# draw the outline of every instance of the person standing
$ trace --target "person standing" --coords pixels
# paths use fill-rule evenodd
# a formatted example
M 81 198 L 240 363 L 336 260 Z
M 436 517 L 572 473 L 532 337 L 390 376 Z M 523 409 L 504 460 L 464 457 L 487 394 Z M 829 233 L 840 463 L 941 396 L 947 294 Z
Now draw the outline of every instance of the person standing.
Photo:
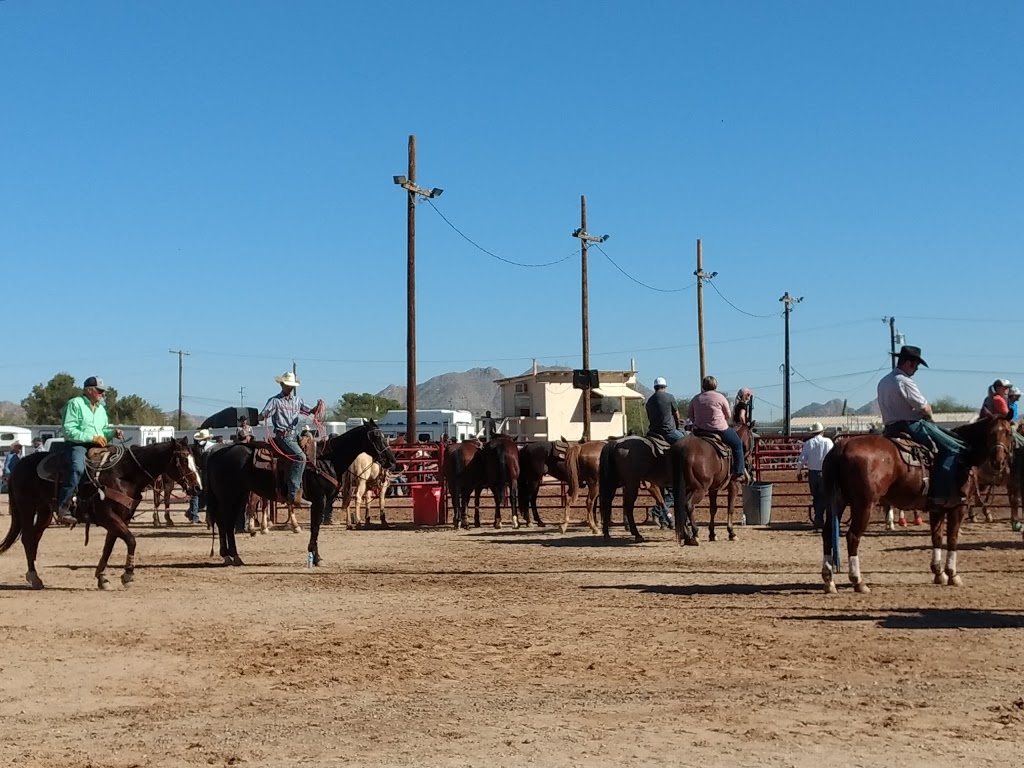
M 5 458 L 2 476 L 4 490 L 8 490 L 11 474 L 16 466 L 22 458 L 22 446 L 20 442 L 16 441 L 11 444 L 9 452 Z
M 824 524 L 824 515 L 826 503 L 825 492 L 822 476 L 822 467 L 824 459 L 833 446 L 833 441 L 823 435 L 824 427 L 819 421 L 811 425 L 811 436 L 802 446 L 798 461 L 797 480 L 802 482 L 806 477 L 812 499 L 813 513 L 812 523 L 814 530 L 820 530 Z

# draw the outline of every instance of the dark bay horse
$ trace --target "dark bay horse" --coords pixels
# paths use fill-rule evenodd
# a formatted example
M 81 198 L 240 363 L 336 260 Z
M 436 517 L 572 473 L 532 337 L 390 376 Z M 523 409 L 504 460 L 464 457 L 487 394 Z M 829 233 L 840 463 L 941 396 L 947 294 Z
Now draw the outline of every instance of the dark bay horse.
M 475 494 L 475 508 L 474 523 L 475 527 L 480 527 L 480 498 L 482 490 L 486 487 L 486 478 L 483 469 L 483 460 L 478 458 L 483 445 L 475 440 L 462 442 L 447 449 L 445 453 L 442 471 L 450 495 L 453 512 L 453 524 L 455 528 L 468 528 L 466 513 L 470 497 Z
M 228 565 L 244 565 L 238 554 L 235 538 L 235 526 L 245 513 L 250 492 L 267 499 L 277 497 L 277 480 L 270 471 L 253 466 L 256 448 L 267 447 L 268 443 L 252 442 L 234 444 L 211 452 L 207 461 L 208 507 L 211 524 L 216 527 L 220 538 L 220 555 Z M 315 468 L 307 464 L 303 479 L 303 495 L 310 503 L 310 536 L 308 546 L 315 565 L 323 563 L 318 548 L 318 536 L 325 510 L 340 490 L 337 480 L 345 472 L 359 453 L 366 453 L 387 470 L 397 465 L 386 439 L 372 419 L 362 425 L 329 439 L 323 452 L 319 454 Z
M 656 451 L 653 442 L 646 437 L 628 436 L 604 445 L 601 451 L 599 463 L 599 488 L 603 537 L 607 540 L 610 536 L 612 506 L 617 489 L 623 487 L 623 516 L 628 529 L 637 543 L 644 540 L 637 528 L 633 513 L 636 500 L 643 482 L 648 482 L 652 490 L 669 486 L 671 482 L 671 470 L 670 453 Z
M 137 447 L 127 447 L 119 462 L 98 475 L 103 492 L 102 497 L 91 483 L 83 482 L 78 489 L 78 508 L 89 515 L 91 523 L 104 528 L 107 532 L 101 558 L 95 572 L 98 588 L 107 589 L 109 585 L 105 570 L 115 542 L 119 539 L 125 542 L 127 553 L 125 569 L 120 581 L 126 586 L 134 580 L 136 539 L 129 529 L 128 523 L 141 501 L 146 488 L 162 475 L 181 484 L 189 494 L 198 493 L 201 483 L 197 465 L 185 439 Z M 44 587 L 36 572 L 35 563 L 39 541 L 51 521 L 55 502 L 55 490 L 53 481 L 42 479 L 37 472 L 39 463 L 51 454 L 35 453 L 21 460 L 13 470 L 10 480 L 10 529 L 0 545 L 0 554 L 7 551 L 20 537 L 25 550 L 28 568 L 26 579 L 34 590 Z
M 566 460 L 567 452 L 570 446 L 566 441 L 549 441 L 544 440 L 525 444 L 520 450 L 520 469 L 518 493 L 519 510 L 526 526 L 529 526 L 531 508 L 534 520 L 539 527 L 545 525 L 539 514 L 537 503 L 544 475 L 549 475 L 562 482 L 568 482 Z
M 822 531 L 823 545 L 822 575 L 826 592 L 836 592 L 833 575 L 838 563 L 838 529 L 844 510 L 849 506 L 851 514 L 847 535 L 849 579 L 857 592 L 870 592 L 862 577 L 859 566 L 859 543 L 866 529 L 872 512 L 879 503 L 892 505 L 902 509 L 925 509 L 929 512 L 932 544 L 931 570 L 936 584 L 959 586 L 963 583 L 957 571 L 956 558 L 960 526 L 965 513 L 965 506 L 928 508 L 926 467 L 908 466 L 901 457 L 895 443 L 881 435 L 853 436 L 839 442 L 828 454 L 823 465 L 823 479 L 827 501 L 825 524 Z M 989 464 L 996 473 L 1009 462 L 1012 449 L 1011 424 L 1004 416 L 982 419 L 952 430 L 967 446 L 962 461 L 966 468 Z M 946 564 L 942 564 L 942 527 L 946 524 Z M 958 481 L 962 494 L 969 482 L 966 470 Z
M 715 445 L 698 435 L 688 435 L 674 444 L 670 450 L 672 459 L 675 521 L 676 536 L 680 544 L 697 545 L 696 525 L 693 520 L 693 511 L 706 495 L 709 499 L 710 517 L 708 536 L 709 541 L 716 541 L 715 520 L 718 507 L 718 492 L 724 489 L 727 493 L 727 529 L 729 540 L 734 540 L 736 536 L 732 523 L 736 496 L 741 486 L 739 480 L 733 480 L 731 458 L 721 456 Z M 752 435 L 746 424 L 733 427 L 743 443 L 745 462 L 749 471 L 752 452 Z
M 518 509 L 519 450 L 513 438 L 503 435 L 498 435 L 493 438 L 483 447 L 477 460 L 481 461 L 486 484 L 493 494 L 495 506 L 494 528 L 501 528 L 500 512 L 507 491 L 514 529 L 519 527 Z

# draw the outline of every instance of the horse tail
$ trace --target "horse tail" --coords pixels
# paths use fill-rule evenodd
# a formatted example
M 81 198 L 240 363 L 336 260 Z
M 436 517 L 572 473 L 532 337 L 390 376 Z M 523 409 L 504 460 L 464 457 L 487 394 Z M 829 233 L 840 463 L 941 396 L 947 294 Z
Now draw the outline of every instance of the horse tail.
M 493 490 L 498 509 L 500 509 L 504 501 L 506 486 L 509 482 L 509 473 L 507 465 L 507 458 L 504 448 L 504 444 L 496 450 L 497 470 L 497 485 Z M 512 514 L 516 514 L 519 510 L 512 510 Z
M 9 511 L 11 520 L 9 530 L 0 545 L 0 555 L 9 550 L 22 534 L 24 523 L 17 501 L 17 493 L 9 492 Z
M 461 450 L 456 449 L 453 453 L 453 474 L 451 492 L 454 508 L 456 525 L 459 524 L 462 518 L 461 512 L 462 484 L 465 481 L 463 475 L 466 468 L 465 456 Z
M 577 493 L 580 487 L 579 470 L 578 463 L 581 450 L 581 444 L 575 443 L 570 445 L 566 452 L 565 461 L 566 473 L 570 495 Z
M 696 533 L 690 515 L 689 505 L 687 501 L 686 468 L 686 450 L 682 447 L 673 446 L 670 450 L 672 480 L 674 524 L 677 541 L 688 541 L 692 543 L 696 541 Z
M 826 557 L 830 554 L 833 571 L 837 571 L 841 567 L 840 554 L 840 532 L 842 513 L 845 506 L 842 485 L 842 475 L 840 469 L 845 443 L 841 443 L 832 448 L 824 459 L 822 466 L 822 481 L 825 497 L 824 524 L 822 529 L 823 551 Z
M 615 444 L 610 442 L 602 449 L 599 460 L 599 491 L 602 520 L 602 535 L 606 540 L 610 537 L 612 505 L 619 482 L 617 469 L 613 455 Z

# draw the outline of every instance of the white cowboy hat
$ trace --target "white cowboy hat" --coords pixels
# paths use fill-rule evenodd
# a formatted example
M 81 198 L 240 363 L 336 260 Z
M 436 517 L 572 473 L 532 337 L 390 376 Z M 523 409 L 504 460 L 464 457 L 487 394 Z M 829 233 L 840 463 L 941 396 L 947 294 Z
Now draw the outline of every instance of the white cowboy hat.
M 213 436 L 209 429 L 203 429 L 200 430 L 194 434 L 194 440 L 198 442 L 204 442 L 210 440 Z
M 816 422 L 811 425 L 810 430 L 809 430 L 811 434 L 816 434 L 823 433 L 824 428 L 821 422 Z
M 300 386 L 300 381 L 295 376 L 293 372 L 289 371 L 280 376 L 275 378 L 275 382 L 293 388 Z

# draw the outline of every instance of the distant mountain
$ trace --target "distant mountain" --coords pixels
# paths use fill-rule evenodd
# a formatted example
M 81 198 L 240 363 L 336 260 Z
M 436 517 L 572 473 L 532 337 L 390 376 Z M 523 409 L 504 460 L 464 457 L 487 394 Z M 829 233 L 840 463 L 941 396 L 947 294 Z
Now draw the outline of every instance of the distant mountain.
M 836 398 L 825 403 L 814 402 L 791 413 L 793 417 L 825 417 L 842 416 L 844 400 Z M 873 400 L 857 409 L 847 405 L 847 415 L 870 415 L 875 416 L 880 415 L 877 400 Z
M 468 410 L 475 414 L 481 414 L 488 409 L 496 415 L 501 413 L 500 389 L 494 383 L 495 379 L 503 378 L 504 374 L 497 367 L 472 368 L 463 372 L 452 372 L 441 374 L 417 385 L 416 392 L 418 409 L 455 409 Z M 405 405 L 407 388 L 400 385 L 391 385 L 377 393 L 378 396 L 391 398 Z
M 10 401 L 0 401 L 0 423 L 8 425 L 19 425 L 25 423 L 26 415 L 25 411 L 20 404 Z
M 880 416 L 881 414 L 878 404 L 877 398 L 855 410 L 854 413 L 858 415 L 867 415 Z

